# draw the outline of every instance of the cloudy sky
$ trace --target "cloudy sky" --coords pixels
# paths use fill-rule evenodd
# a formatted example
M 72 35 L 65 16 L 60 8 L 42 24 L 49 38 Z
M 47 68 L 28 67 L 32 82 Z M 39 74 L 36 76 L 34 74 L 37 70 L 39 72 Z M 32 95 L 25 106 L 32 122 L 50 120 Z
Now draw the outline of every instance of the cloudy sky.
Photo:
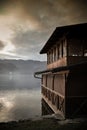
M 58 26 L 72 24 L 78 23 L 87 22 L 87 1 L 85 0 L 0 0 L 0 58 L 3 59 L 21 59 L 28 60 L 26 59 L 41 60 L 45 60 L 45 56 L 39 54 L 39 52 L 46 42 L 53 31 Z

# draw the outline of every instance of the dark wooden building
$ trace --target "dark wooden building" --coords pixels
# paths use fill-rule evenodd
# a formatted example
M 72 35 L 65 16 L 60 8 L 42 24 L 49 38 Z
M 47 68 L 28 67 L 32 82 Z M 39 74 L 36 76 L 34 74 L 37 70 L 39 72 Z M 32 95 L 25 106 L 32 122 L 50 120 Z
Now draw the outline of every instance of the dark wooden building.
M 47 55 L 47 69 L 43 71 L 39 72 L 36 72 L 35 75 L 42 74 L 42 94 L 43 98 L 45 101 L 51 108 L 55 113 L 58 113 L 65 118 L 72 117 L 87 115 L 87 23 L 83 23 L 79 24 L 65 26 L 57 27 L 45 45 L 40 52 L 40 54 L 42 54 L 46 53 Z

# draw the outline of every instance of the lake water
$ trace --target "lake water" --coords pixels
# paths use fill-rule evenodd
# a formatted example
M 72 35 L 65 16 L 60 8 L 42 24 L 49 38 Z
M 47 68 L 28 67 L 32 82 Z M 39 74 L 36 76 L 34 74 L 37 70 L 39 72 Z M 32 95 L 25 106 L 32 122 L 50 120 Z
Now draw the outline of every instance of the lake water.
M 5 122 L 15 120 L 27 119 L 36 117 L 41 116 L 42 111 L 41 108 L 41 95 L 40 80 L 33 77 L 33 75 L 16 75 L 8 74 L 10 75 L 3 74 L 1 75 L 0 76 L 0 122 Z

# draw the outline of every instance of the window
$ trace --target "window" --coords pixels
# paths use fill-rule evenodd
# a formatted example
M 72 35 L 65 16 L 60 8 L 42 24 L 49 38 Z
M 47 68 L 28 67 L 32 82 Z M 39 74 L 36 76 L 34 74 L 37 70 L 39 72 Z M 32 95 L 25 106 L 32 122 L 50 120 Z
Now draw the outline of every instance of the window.
M 66 40 L 63 40 L 63 57 L 67 56 L 67 47 Z
M 47 53 L 47 64 L 49 64 L 49 53 Z
M 57 58 L 56 53 L 56 46 L 54 49 L 54 61 L 56 61 L 56 56 Z
M 52 52 L 50 50 L 50 64 L 52 61 Z
M 57 44 L 56 47 L 56 62 L 59 58 L 59 44 Z
M 69 47 L 68 48 L 69 56 L 82 56 L 83 55 L 82 46 L 80 41 L 75 39 L 73 40 L 74 39 L 70 40 L 69 41 Z
M 84 56 L 87 56 L 87 50 L 84 51 Z
M 49 63 L 49 65 L 51 61 L 50 56 L 51 55 L 49 51 L 48 55 L 48 59 Z
M 83 46 L 84 50 L 83 48 L 84 51 L 83 54 L 84 52 L 84 56 L 87 56 L 87 40 L 84 40 L 83 42 L 84 44 L 84 48 Z
M 59 47 L 59 58 L 63 57 L 62 56 L 62 44 L 60 42 Z
M 52 62 L 54 62 L 54 50 L 52 48 Z

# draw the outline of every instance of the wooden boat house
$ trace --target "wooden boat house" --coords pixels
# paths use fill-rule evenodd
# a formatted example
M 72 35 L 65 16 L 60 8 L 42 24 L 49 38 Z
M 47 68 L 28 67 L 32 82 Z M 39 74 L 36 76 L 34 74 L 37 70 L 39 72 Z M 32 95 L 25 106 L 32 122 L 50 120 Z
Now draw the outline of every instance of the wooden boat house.
M 65 26 L 57 27 L 40 52 L 40 54 L 42 54 L 46 53 L 47 55 L 47 69 L 39 72 L 35 72 L 35 76 L 37 75 L 42 74 L 41 87 L 42 85 L 42 94 L 43 98 L 45 101 L 50 107 L 54 112 L 60 114 L 65 118 L 80 116 L 87 115 L 87 23 L 80 23 L 82 24 L 77 24 Z

